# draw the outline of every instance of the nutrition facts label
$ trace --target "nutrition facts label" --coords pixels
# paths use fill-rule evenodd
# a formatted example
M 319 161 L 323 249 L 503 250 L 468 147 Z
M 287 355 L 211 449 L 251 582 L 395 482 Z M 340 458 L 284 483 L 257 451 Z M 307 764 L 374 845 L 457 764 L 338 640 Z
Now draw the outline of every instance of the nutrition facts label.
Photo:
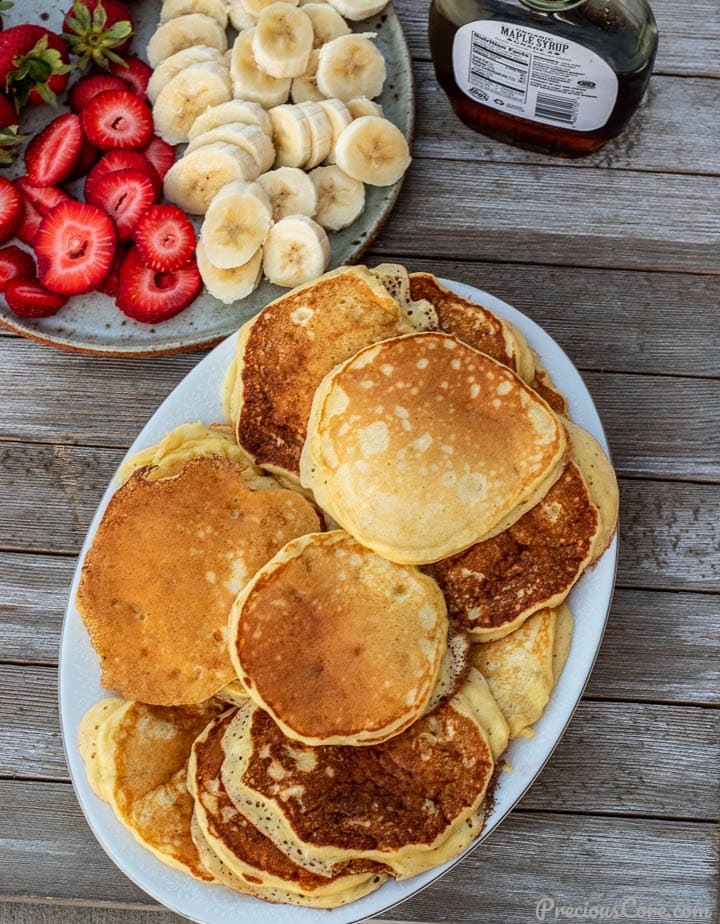
M 579 44 L 546 32 L 499 21 L 479 21 L 462 26 L 456 34 L 453 47 L 453 67 L 457 83 L 468 96 L 490 107 L 545 124 L 555 125 L 578 131 L 593 131 L 606 123 L 615 105 L 618 89 L 617 77 L 607 63 L 592 51 Z

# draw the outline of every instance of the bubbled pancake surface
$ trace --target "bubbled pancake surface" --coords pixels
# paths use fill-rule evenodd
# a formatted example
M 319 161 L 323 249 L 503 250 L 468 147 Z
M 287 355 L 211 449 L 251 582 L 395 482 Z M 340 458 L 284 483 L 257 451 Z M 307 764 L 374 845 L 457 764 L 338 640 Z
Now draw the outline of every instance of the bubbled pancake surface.
M 138 470 L 113 496 L 86 557 L 76 603 L 101 661 L 103 687 L 119 691 L 123 696 L 149 703 L 175 705 L 204 701 L 235 676 L 227 651 L 227 616 L 235 596 L 254 573 L 288 540 L 321 527 L 315 508 L 299 494 L 284 489 L 252 490 L 245 480 L 246 467 L 220 458 L 204 457 L 189 461 L 175 477 L 151 482 Z
M 580 469 L 571 461 L 558 480 L 540 502 L 508 529 L 488 540 L 476 544 L 456 556 L 425 566 L 424 570 L 436 580 L 444 592 L 450 616 L 464 623 L 477 641 L 503 637 L 515 629 L 529 616 L 541 608 L 559 605 L 582 574 L 591 559 L 600 524 L 600 519 Z
M 414 333 L 367 347 L 328 375 L 316 393 L 301 462 L 302 482 L 338 523 L 365 545 L 393 561 L 415 564 L 435 561 L 459 552 L 488 535 L 500 521 L 512 515 L 526 498 L 558 477 L 566 446 L 564 430 L 549 407 L 508 368 L 444 333 Z
M 234 395 L 226 401 L 227 406 L 239 408 L 236 424 L 237 441 L 261 466 L 298 478 L 300 454 L 306 437 L 306 426 L 316 388 L 331 369 L 366 345 L 410 330 L 397 304 L 379 282 L 363 266 L 335 271 L 272 302 L 239 332 Z
M 237 672 L 256 703 L 271 714 L 288 736 L 309 744 L 363 744 L 380 741 L 403 730 L 422 713 L 432 693 L 447 645 L 448 627 L 444 598 L 436 583 L 413 567 L 393 564 L 361 545 L 343 531 L 307 535 L 290 543 L 262 568 L 236 600 L 230 616 L 230 653 Z M 292 657 L 287 657 L 287 639 L 296 639 Z

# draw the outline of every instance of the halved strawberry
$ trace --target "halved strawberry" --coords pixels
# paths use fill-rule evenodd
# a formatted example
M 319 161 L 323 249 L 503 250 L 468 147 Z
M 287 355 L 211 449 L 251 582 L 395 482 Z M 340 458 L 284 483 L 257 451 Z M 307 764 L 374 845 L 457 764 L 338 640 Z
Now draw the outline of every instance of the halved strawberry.
M 129 55 L 123 58 L 123 64 L 113 62 L 108 69 L 110 74 L 120 78 L 130 84 L 134 92 L 138 95 L 144 97 L 146 94 L 148 84 L 153 72 L 152 68 L 146 63 L 136 56 Z
M 152 181 L 155 191 L 158 200 L 162 193 L 162 183 L 153 165 L 139 152 L 124 150 L 111 150 L 104 154 L 90 172 L 86 180 L 84 188 L 85 199 L 90 202 L 97 184 L 107 174 L 121 170 L 135 170 L 143 173 Z
M 129 90 L 109 90 L 95 96 L 81 113 L 80 117 L 84 134 L 88 140 L 102 150 L 117 148 L 128 149 L 141 149 L 146 147 L 151 140 L 153 129 L 152 113 L 148 105 L 138 96 Z
M 119 291 L 120 279 L 120 268 L 127 254 L 128 250 L 126 246 L 119 245 L 114 256 L 110 271 L 103 281 L 97 286 L 99 291 L 115 299 Z
M 156 205 L 146 211 L 139 221 L 133 233 L 133 239 L 141 259 L 149 268 L 162 272 L 169 272 L 180 268 L 192 258 L 196 244 L 195 230 L 187 215 L 178 207 L 171 205 Z
M 175 162 L 175 147 L 166 142 L 157 135 L 154 134 L 149 144 L 142 152 L 143 156 L 146 157 L 155 168 L 162 181 Z
M 120 90 L 124 91 L 128 90 L 128 85 L 118 77 L 105 74 L 91 74 L 80 78 L 71 88 L 69 96 L 70 105 L 73 111 L 78 113 L 87 106 L 92 99 L 100 93 L 111 90 Z
M 99 155 L 98 149 L 83 137 L 83 144 L 79 156 L 72 174 L 68 179 L 73 180 L 84 177 L 91 168 L 97 159 Z
M 71 112 L 55 119 L 41 132 L 30 141 L 25 153 L 26 170 L 29 182 L 35 186 L 50 186 L 59 184 L 69 178 L 76 166 L 83 144 L 83 138 L 79 117 Z
M 120 170 L 108 174 L 101 178 L 92 189 L 91 195 L 87 197 L 87 201 L 105 211 L 115 223 L 118 241 L 128 241 L 141 217 L 157 200 L 152 182 L 144 172 L 132 170 Z
M 14 236 L 19 226 L 22 215 L 22 195 L 6 177 L 0 177 L 0 244 L 4 243 Z
M 33 279 L 15 278 L 8 282 L 5 291 L 5 297 L 10 308 L 18 315 L 25 317 L 47 317 L 56 314 L 68 301 L 67 296 L 48 291 L 40 283 Z
M 180 269 L 170 273 L 157 272 L 144 265 L 135 247 L 131 248 L 120 269 L 120 286 L 116 304 L 121 311 L 130 317 L 145 323 L 156 323 L 169 319 L 189 306 L 202 289 L 202 280 L 196 264 L 194 260 Z
M 16 232 L 18 238 L 24 243 L 30 246 L 34 246 L 39 226 L 43 218 L 42 214 L 29 202 L 23 194 L 22 199 L 22 209 L 20 223 Z
M 72 200 L 72 197 L 67 194 L 64 190 L 53 186 L 34 186 L 30 184 L 27 177 L 18 177 L 15 182 L 16 185 L 30 204 L 43 216 L 47 215 L 55 206 L 63 202 Z
M 0 249 L 0 292 L 4 292 L 9 280 L 16 278 L 33 279 L 36 275 L 35 261 L 29 253 L 15 245 L 10 245 Z
M 35 246 L 40 282 L 53 292 L 65 294 L 78 294 L 92 290 L 105 278 L 111 266 L 116 244 L 116 234 L 112 221 L 103 211 L 93 205 L 71 201 L 59 205 L 43 218 L 36 237 Z

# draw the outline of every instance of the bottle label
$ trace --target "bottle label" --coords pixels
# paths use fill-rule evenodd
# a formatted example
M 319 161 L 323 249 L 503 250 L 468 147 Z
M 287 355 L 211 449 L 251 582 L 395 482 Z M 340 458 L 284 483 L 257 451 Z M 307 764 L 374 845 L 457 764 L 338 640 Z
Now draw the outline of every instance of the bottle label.
M 455 78 L 463 92 L 483 105 L 540 123 L 577 131 L 592 131 L 605 125 L 615 105 L 618 91 L 618 78 L 608 64 L 594 52 L 571 40 L 543 31 L 500 21 L 478 21 L 462 26 L 456 33 L 453 48 L 453 63 Z

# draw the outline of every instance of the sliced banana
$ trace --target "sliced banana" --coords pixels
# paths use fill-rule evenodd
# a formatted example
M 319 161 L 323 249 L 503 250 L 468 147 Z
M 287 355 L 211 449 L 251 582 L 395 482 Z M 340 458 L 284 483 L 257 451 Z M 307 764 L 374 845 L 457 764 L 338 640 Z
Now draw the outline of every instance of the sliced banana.
M 240 33 L 235 40 L 232 51 L 230 69 L 234 90 L 234 95 L 238 98 L 258 103 L 267 109 L 283 104 L 288 98 L 292 80 L 288 78 L 276 78 L 265 73 L 259 67 L 253 53 L 253 41 L 256 29 L 252 28 Z
M 228 12 L 224 0 L 164 0 L 160 14 L 160 23 L 164 23 L 179 16 L 197 13 L 204 14 L 214 18 L 223 29 L 227 28 Z
M 281 167 L 260 176 L 257 181 L 265 191 L 271 203 L 274 221 L 278 221 L 283 218 L 290 215 L 305 215 L 309 217 L 314 216 L 317 206 L 316 188 L 310 176 L 301 169 L 292 167 Z
M 372 42 L 373 33 L 366 34 L 352 34 L 339 37 L 324 45 L 319 52 L 318 68 L 316 77 L 318 88 L 326 97 L 347 100 L 362 96 L 373 98 L 381 93 L 386 76 L 386 69 L 384 57 Z
M 313 47 L 317 49 L 336 38 L 350 33 L 350 28 L 340 14 L 331 6 L 327 3 L 312 2 L 303 5 L 303 11 L 311 20 L 313 31 Z
M 160 92 L 182 70 L 195 64 L 209 62 L 224 65 L 225 61 L 224 56 L 214 47 L 199 45 L 198 46 L 184 49 L 172 55 L 157 66 L 151 75 L 146 92 L 148 99 L 154 104 Z
M 147 44 L 147 58 L 151 67 L 155 68 L 162 62 L 179 51 L 199 45 L 214 47 L 223 54 L 227 48 L 227 40 L 225 31 L 214 18 L 201 13 L 194 13 L 177 17 L 159 25 Z
M 213 198 L 222 187 L 234 181 L 252 182 L 257 176 L 257 168 L 250 154 L 234 145 L 218 142 L 203 147 L 179 159 L 166 174 L 164 181 L 164 194 L 166 199 L 191 214 L 201 215 L 205 214 Z
M 257 183 L 231 182 L 220 189 L 211 202 L 201 226 L 200 235 L 207 256 L 213 265 L 221 269 L 229 269 L 242 266 L 250 260 L 264 241 L 272 224 L 272 210 L 269 199 L 262 187 Z
M 230 0 L 228 7 L 228 14 L 231 25 L 236 31 L 240 32 L 254 26 L 256 22 L 256 17 L 249 13 L 244 3 L 244 0 Z
M 365 206 L 365 188 L 362 182 L 349 176 L 336 165 L 315 168 L 309 175 L 315 188 L 317 197 L 317 210 L 314 217 L 321 226 L 329 230 L 336 231 L 351 225 L 363 211 Z
M 286 216 L 272 226 L 264 244 L 263 269 L 266 276 L 272 283 L 286 287 L 294 287 L 313 280 L 323 274 L 329 262 L 330 250 L 327 234 L 321 226 L 311 218 L 303 215 Z
M 341 134 L 335 147 L 337 165 L 350 176 L 369 184 L 379 186 L 389 186 L 401 178 L 411 162 L 407 140 L 400 130 L 394 124 L 383 118 L 372 116 L 364 116 L 353 121 Z
M 373 116 L 384 117 L 382 106 L 378 103 L 365 97 L 358 97 L 353 99 L 346 101 L 346 105 L 353 119 L 359 118 L 365 116 Z
M 313 47 L 313 28 L 309 17 L 295 6 L 284 2 L 277 2 L 263 9 L 259 17 L 253 38 L 253 53 L 260 69 L 274 77 L 298 77 L 304 74 L 307 68 L 309 55 Z
M 324 161 L 329 155 L 333 140 L 333 130 L 329 119 L 322 107 L 317 102 L 305 101 L 296 106 L 307 120 L 310 128 L 311 144 L 311 151 L 304 169 L 312 169 Z
M 197 241 L 196 253 L 197 265 L 206 288 L 213 297 L 226 304 L 230 304 L 245 298 L 256 289 L 262 278 L 262 270 L 263 250 L 261 246 L 246 263 L 238 267 L 226 269 L 217 267 L 209 260 L 203 239 Z
M 327 116 L 331 126 L 333 135 L 330 150 L 326 160 L 330 164 L 335 163 L 335 146 L 340 135 L 345 128 L 352 122 L 353 118 L 347 106 L 343 101 L 336 99 L 320 100 L 319 104 Z
M 245 123 L 231 123 L 217 127 L 196 137 L 189 143 L 186 153 L 190 153 L 194 150 L 205 145 L 220 142 L 235 144 L 249 154 L 257 164 L 258 174 L 266 172 L 273 165 L 275 158 L 275 148 L 268 135 L 257 125 L 249 125 Z
M 316 78 L 319 55 L 318 50 L 313 50 L 309 56 L 307 69 L 304 76 L 293 78 L 290 97 L 294 103 L 298 103 L 306 101 L 317 101 L 325 99 L 324 95 L 318 90 Z
M 272 136 L 272 123 L 266 110 L 259 104 L 243 100 L 234 99 L 207 109 L 197 117 L 189 132 L 189 139 L 192 140 L 198 136 L 222 125 L 233 123 L 241 123 L 258 125 L 268 136 Z
M 256 18 L 258 18 L 263 10 L 274 3 L 277 0 L 242 0 L 246 11 Z M 298 0 L 286 0 L 290 5 L 297 6 L 298 4 Z
M 232 87 L 228 71 L 224 65 L 211 62 L 205 62 L 189 66 L 178 73 L 160 92 L 153 107 L 153 118 L 156 132 L 166 141 L 173 145 L 187 141 L 190 129 L 196 118 L 210 106 L 215 106 L 232 98 Z
M 383 10 L 387 4 L 387 0 L 327 0 L 344 18 L 355 21 L 361 20 L 377 14 Z
M 275 166 L 305 167 L 312 152 L 312 137 L 309 123 L 300 109 L 296 106 L 286 104 L 273 108 L 269 112 L 273 127 L 273 141 L 276 152 Z

